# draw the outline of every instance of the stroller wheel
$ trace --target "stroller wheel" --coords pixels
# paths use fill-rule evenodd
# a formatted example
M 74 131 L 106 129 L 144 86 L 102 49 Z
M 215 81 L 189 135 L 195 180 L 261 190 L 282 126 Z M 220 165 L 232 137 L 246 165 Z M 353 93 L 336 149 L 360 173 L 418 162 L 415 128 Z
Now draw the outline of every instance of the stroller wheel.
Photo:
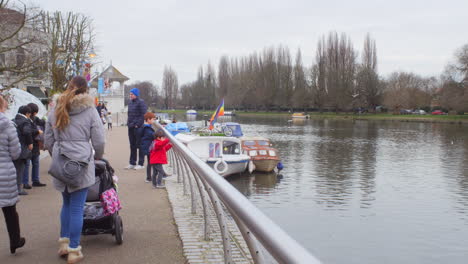
M 114 231 L 116 242 L 119 246 L 120 245 L 123 243 L 123 225 L 121 217 L 117 213 L 113 215 L 114 225 Z

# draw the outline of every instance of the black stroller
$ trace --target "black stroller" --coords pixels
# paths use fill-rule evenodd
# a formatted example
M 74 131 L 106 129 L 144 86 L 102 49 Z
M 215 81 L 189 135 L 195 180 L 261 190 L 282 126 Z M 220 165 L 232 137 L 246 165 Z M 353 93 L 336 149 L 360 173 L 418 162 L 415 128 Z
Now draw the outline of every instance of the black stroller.
M 95 167 L 96 183 L 89 188 L 84 210 L 82 234 L 85 235 L 111 234 L 115 236 L 116 242 L 120 246 L 123 242 L 123 225 L 122 220 L 118 212 L 111 215 L 106 216 L 103 209 L 100 201 L 100 197 L 103 192 L 111 188 L 116 188 L 113 179 L 114 169 L 112 168 L 107 160 L 95 160 Z

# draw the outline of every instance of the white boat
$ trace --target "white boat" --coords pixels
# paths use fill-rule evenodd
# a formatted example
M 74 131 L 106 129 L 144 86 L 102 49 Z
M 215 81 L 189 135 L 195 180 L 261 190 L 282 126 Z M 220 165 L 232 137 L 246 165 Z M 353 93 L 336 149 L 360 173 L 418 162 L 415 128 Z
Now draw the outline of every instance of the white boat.
M 222 136 L 203 136 L 194 134 L 180 133 L 175 136 L 175 137 L 188 147 L 191 151 L 215 170 L 220 175 L 224 177 L 245 171 L 250 160 L 249 156 L 245 154 L 242 154 L 241 147 L 241 142 L 238 138 Z
M 190 110 L 188 110 L 186 111 L 186 115 L 197 115 L 197 111 L 192 109 Z
M 224 116 L 236 116 L 235 112 L 233 111 L 224 111 Z

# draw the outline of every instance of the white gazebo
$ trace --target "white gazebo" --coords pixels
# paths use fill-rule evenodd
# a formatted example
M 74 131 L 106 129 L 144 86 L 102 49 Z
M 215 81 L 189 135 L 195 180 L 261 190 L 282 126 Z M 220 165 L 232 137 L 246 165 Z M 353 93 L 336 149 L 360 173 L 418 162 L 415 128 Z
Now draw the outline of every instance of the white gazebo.
M 109 65 L 103 72 L 93 79 L 90 86 L 97 89 L 98 85 L 98 79 L 102 78 L 108 82 L 110 87 L 106 91 L 100 95 L 100 101 L 105 103 L 108 111 L 115 113 L 121 113 L 125 112 L 125 105 L 124 82 L 130 79 L 124 75 L 117 69 L 113 65 Z M 119 82 L 119 85 L 111 85 L 115 82 Z

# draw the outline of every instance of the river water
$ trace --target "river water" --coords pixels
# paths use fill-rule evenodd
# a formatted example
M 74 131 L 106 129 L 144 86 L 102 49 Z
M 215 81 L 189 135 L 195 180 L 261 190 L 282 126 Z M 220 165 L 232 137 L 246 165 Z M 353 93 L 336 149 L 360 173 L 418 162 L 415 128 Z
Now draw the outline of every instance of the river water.
M 324 263 L 348 264 L 353 263 L 412 263 L 468 263 L 468 127 L 454 124 L 376 121 L 324 120 L 304 120 L 289 122 L 287 117 L 256 116 L 252 117 L 236 117 L 233 121 L 241 123 L 245 135 L 253 136 L 257 135 L 269 138 L 280 153 L 284 168 L 279 175 L 260 173 L 232 176 L 227 179 L 253 203 Z

